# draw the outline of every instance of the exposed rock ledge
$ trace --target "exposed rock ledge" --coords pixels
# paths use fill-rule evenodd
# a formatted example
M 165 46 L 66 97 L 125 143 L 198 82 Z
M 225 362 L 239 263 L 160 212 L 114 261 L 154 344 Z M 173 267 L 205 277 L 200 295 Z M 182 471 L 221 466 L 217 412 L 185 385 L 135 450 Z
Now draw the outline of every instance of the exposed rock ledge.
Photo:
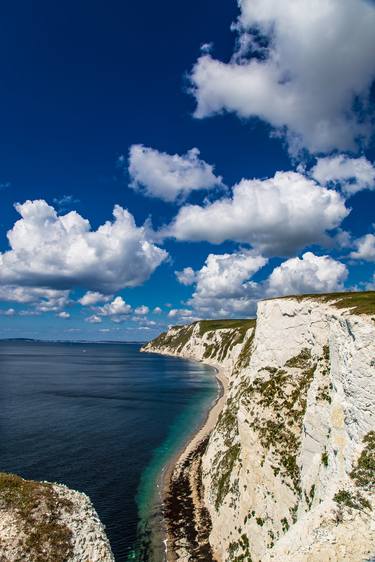
M 222 365 L 231 383 L 226 404 L 209 439 L 201 464 L 202 502 L 210 517 L 209 541 L 214 559 L 223 562 L 375 562 L 375 292 L 286 297 L 259 303 L 256 325 L 248 321 L 204 321 L 181 327 L 174 327 L 146 346 L 145 351 L 165 353 Z M 194 553 L 185 553 L 176 560 L 195 562 Z
M 26 480 L 14 475 L 0 473 L 0 562 L 114 562 L 114 558 L 102 524 L 89 498 L 84 494 L 70 489 L 63 485 Z

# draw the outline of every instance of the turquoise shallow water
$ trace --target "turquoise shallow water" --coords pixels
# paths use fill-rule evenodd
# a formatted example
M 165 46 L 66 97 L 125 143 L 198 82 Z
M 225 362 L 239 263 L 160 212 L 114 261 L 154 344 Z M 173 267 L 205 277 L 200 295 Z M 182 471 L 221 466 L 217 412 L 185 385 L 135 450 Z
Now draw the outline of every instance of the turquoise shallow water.
M 217 386 L 212 369 L 200 364 L 178 359 L 139 352 L 139 344 L 102 344 L 18 342 L 0 342 L 0 471 L 15 472 L 27 478 L 62 482 L 89 495 L 106 527 L 117 562 L 124 562 L 139 555 L 139 539 L 144 540 L 144 531 L 149 528 L 149 516 L 154 514 L 156 485 L 162 469 L 204 420 L 207 410 L 217 395 Z
M 179 413 L 170 427 L 167 437 L 159 447 L 153 452 L 152 459 L 142 474 L 136 497 L 140 522 L 139 527 L 140 540 L 145 532 L 159 529 L 161 521 L 160 504 L 161 497 L 160 492 L 161 480 L 160 476 L 164 472 L 166 467 L 184 447 L 189 440 L 199 429 L 205 420 L 208 412 L 218 394 L 218 384 L 211 385 L 216 372 L 212 368 L 209 375 L 213 379 L 203 383 L 209 382 L 206 389 L 196 400 L 192 401 Z M 158 545 L 153 547 L 152 553 L 148 550 L 145 558 L 154 562 L 159 562 L 164 559 L 164 545 Z M 202 365 L 192 365 L 193 371 L 200 370 Z M 133 557 L 143 557 L 135 550 Z M 207 367 L 203 367 L 205 374 Z

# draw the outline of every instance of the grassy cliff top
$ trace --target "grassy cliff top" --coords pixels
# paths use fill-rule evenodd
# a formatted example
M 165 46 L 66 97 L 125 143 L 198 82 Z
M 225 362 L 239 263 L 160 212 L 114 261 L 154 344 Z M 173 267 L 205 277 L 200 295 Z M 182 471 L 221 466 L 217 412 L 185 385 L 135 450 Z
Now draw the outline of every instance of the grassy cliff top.
M 15 525 L 17 525 L 18 536 L 11 547 L 23 555 L 20 559 L 26 559 L 30 562 L 63 562 L 71 558 L 73 551 L 71 541 L 72 535 L 71 531 L 61 519 L 60 515 L 62 510 L 68 514 L 72 512 L 73 506 L 69 500 L 59 497 L 51 484 L 25 480 L 15 474 L 0 473 L 0 514 L 9 512 L 15 519 Z
M 297 300 L 299 302 L 306 299 L 312 299 L 331 304 L 338 309 L 350 308 L 353 314 L 358 314 L 375 315 L 375 291 L 363 291 L 361 292 L 342 292 L 317 294 L 292 295 L 281 297 L 277 297 L 285 299 L 290 298 Z
M 202 335 L 207 332 L 222 329 L 235 329 L 239 328 L 245 331 L 255 326 L 256 320 L 254 319 L 221 319 L 217 320 L 203 320 L 198 322 L 200 327 L 200 334 Z
M 238 341 L 242 341 L 244 338 L 246 333 L 250 328 L 254 328 L 256 323 L 256 319 L 220 319 L 218 320 L 207 320 L 197 321 L 189 325 L 173 326 L 173 332 L 169 331 L 162 333 L 151 342 L 154 347 L 168 347 L 173 348 L 179 351 L 186 345 L 192 335 L 194 328 L 198 325 L 200 334 L 202 337 L 205 333 L 223 329 L 228 329 L 233 330 L 233 335 L 236 336 Z

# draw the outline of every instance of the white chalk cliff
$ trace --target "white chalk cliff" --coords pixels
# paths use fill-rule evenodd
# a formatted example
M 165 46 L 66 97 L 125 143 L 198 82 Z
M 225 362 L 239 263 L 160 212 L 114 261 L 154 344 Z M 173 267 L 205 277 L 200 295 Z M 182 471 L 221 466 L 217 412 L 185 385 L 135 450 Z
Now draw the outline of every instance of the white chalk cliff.
M 375 293 L 369 292 L 336 295 L 281 298 L 260 302 L 255 326 L 248 322 L 223 328 L 213 322 L 199 322 L 187 327 L 174 327 L 146 346 L 145 350 L 177 355 L 223 366 L 230 383 L 225 407 L 211 436 L 204 456 L 202 477 L 205 503 L 211 518 L 210 544 L 215 559 L 222 562 L 358 562 L 375 561 Z

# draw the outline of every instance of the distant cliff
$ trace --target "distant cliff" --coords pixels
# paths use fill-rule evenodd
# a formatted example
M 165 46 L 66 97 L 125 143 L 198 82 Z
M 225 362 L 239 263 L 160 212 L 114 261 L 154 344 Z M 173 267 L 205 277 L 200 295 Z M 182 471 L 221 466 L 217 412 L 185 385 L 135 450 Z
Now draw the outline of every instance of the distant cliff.
M 202 481 L 204 502 L 211 519 L 210 542 L 214 558 L 222 562 L 351 562 L 374 561 L 375 555 L 375 292 L 366 292 L 282 298 L 260 302 L 256 321 L 201 321 L 188 326 L 172 328 L 146 346 L 145 350 L 188 357 L 223 366 L 230 382 L 230 388 L 225 407 L 210 438 L 202 460 Z
M 14 475 L 0 473 L 0 562 L 79 562 L 115 562 L 102 524 L 88 497 L 84 494 L 72 490 L 62 485 L 26 480 Z

